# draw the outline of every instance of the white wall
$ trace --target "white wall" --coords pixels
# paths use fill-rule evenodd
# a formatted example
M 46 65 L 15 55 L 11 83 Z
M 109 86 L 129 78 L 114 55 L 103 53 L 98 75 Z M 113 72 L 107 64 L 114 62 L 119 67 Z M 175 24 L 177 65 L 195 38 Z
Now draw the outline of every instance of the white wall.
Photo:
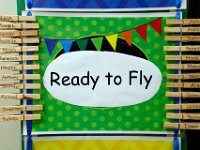
M 0 122 L 0 150 L 21 150 L 21 126 L 19 122 Z M 16 15 L 17 13 L 17 8 L 16 1 L 18 0 L 1 0 L 0 7 L 0 15 Z M 19 104 L 19 101 L 10 101 L 0 100 L 0 106 L 3 105 L 15 105 Z M 0 93 L 4 92 L 8 92 L 0 90 Z M 1 71 L 0 73 L 2 73 Z

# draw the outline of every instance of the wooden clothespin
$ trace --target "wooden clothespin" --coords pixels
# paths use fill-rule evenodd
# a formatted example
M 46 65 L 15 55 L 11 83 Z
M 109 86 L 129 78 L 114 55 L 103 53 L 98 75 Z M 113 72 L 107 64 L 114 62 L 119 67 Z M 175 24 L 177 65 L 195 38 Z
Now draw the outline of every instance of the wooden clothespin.
M 200 88 L 200 82 L 167 82 L 166 85 L 166 87 L 175 88 Z
M 33 120 L 37 120 L 41 119 L 41 116 L 42 115 L 38 114 L 24 115 L 26 114 L 22 115 L 0 115 L 0 121 L 6 122 L 7 121 L 18 121 Z
M 191 79 L 189 80 L 194 79 L 200 79 L 200 73 L 190 73 L 186 74 L 167 74 L 167 79 L 181 79 L 186 80 Z
M 7 80 L 39 80 L 40 79 L 40 75 L 38 74 L 0 74 L 0 80 L 4 81 Z
M 7 54 L 8 53 L 12 53 L 27 52 L 35 52 L 39 50 L 39 47 L 37 46 L 13 46 L 15 47 L 11 46 L 7 47 L 9 46 L 5 47 L 0 47 L 0 53 Z
M 168 19 L 166 22 L 167 25 L 200 25 L 200 19 L 184 19 L 180 20 L 174 19 Z
M 0 22 L 27 22 L 27 21 L 29 22 L 34 21 L 32 22 L 36 21 L 36 17 L 34 16 L 0 16 Z
M 200 45 L 190 45 L 186 46 L 164 46 L 164 51 L 171 52 L 177 51 L 184 52 L 200 52 Z
M 165 58 L 165 60 L 172 61 L 176 60 L 183 61 L 200 61 L 200 55 L 181 55 L 177 56 L 173 55 L 166 55 Z
M 35 65 L 25 65 L 21 64 L 23 65 L 0 65 L 0 70 L 7 70 L 14 71 L 29 70 L 37 70 L 41 67 L 37 64 Z
M 165 107 L 166 110 L 198 110 L 199 109 L 200 111 L 200 103 L 190 103 L 186 104 L 166 104 Z
M 178 129 L 193 130 L 200 130 L 200 123 L 171 123 L 168 122 L 164 123 L 164 128 Z
M 41 87 L 41 85 L 39 84 L 34 83 L 36 84 L 33 83 L 31 84 L 15 83 L 10 83 L 12 84 L 0 84 L 0 89 L 6 89 L 4 88 L 15 89 L 40 89 Z
M 189 92 L 166 92 L 166 97 L 177 98 L 200 98 L 200 92 L 191 92 L 187 91 Z
M 21 100 L 32 99 L 36 100 L 40 99 L 40 94 L 0 94 L 0 100 Z
M 39 38 L 0 38 L 0 44 L 22 44 L 35 43 L 39 43 L 40 42 Z
M 187 70 L 199 70 L 200 68 L 200 64 L 167 64 L 167 69 L 172 69 Z
M 22 106 L 0 106 L 0 112 L 16 112 L 31 111 L 39 111 L 43 109 L 43 106 L 41 105 L 32 105 L 28 106 L 22 105 L 24 106 L 20 105 Z
M 167 112 L 166 117 L 170 119 L 174 119 L 189 120 L 200 120 L 200 114 L 198 113 L 168 113 Z

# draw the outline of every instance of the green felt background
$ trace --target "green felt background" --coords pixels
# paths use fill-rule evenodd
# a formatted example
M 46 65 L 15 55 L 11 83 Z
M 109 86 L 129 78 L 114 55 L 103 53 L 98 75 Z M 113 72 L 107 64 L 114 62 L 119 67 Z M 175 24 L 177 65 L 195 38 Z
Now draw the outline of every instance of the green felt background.
M 41 91 L 41 100 L 37 101 L 34 101 L 34 104 L 44 104 L 44 111 L 42 111 L 42 119 L 38 121 L 33 121 L 33 131 L 37 132 L 42 131 L 67 131 L 71 132 L 76 131 L 145 131 L 165 131 L 163 124 L 166 120 L 166 112 L 164 108 L 165 104 L 173 102 L 173 99 L 169 99 L 165 97 L 165 92 L 171 90 L 166 88 L 166 79 L 165 77 L 168 72 L 166 69 L 166 62 L 164 59 L 165 52 L 163 52 L 163 46 L 170 44 L 164 41 L 164 31 L 161 37 L 149 24 L 147 30 L 147 41 L 144 41 L 134 29 L 133 34 L 132 42 L 140 48 L 150 61 L 154 63 L 161 71 L 163 75 L 163 78 L 160 90 L 152 99 L 143 103 L 131 106 L 112 108 L 95 108 L 76 106 L 54 99 L 42 85 Z M 41 68 L 38 72 L 43 76 L 45 69 L 48 65 L 61 50 L 62 46 L 59 41 L 50 57 L 45 43 L 43 38 L 54 39 L 77 39 L 95 36 L 103 36 L 111 34 L 116 34 L 126 30 L 132 29 L 138 26 L 149 23 L 154 20 L 159 19 L 154 17 L 148 18 L 93 18 L 87 17 L 83 18 L 73 17 L 75 18 L 65 17 L 46 17 L 38 16 L 37 19 L 40 25 L 40 36 L 42 39 L 40 46 L 40 61 L 39 61 Z M 162 18 L 163 30 L 166 23 L 166 18 Z M 122 38 L 120 34 L 118 38 Z

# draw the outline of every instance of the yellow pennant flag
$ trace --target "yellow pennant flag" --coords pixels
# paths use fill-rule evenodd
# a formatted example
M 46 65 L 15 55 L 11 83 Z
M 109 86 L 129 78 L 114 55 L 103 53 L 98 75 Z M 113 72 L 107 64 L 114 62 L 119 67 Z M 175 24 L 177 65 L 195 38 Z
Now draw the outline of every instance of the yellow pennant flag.
M 114 50 L 115 52 L 116 50 L 117 42 L 118 34 L 113 34 L 115 35 L 110 35 L 106 36 L 106 38 Z

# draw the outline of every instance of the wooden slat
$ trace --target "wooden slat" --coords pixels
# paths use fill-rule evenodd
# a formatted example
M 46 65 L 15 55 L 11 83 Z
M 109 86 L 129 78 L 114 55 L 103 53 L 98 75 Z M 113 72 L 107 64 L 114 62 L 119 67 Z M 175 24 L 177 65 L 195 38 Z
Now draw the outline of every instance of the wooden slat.
M 177 98 L 182 98 L 180 97 L 185 98 L 200 98 L 200 92 L 166 92 L 166 97 Z
M 40 94 L 0 94 L 0 100 L 19 100 L 32 99 L 36 99 L 34 100 L 40 99 Z
M 12 83 L 10 84 L 0 84 L 0 89 L 4 89 L 8 88 L 15 89 L 40 89 L 41 87 L 41 85 L 40 84 L 36 84 L 32 83 L 33 84 L 26 84 L 16 83 Z
M 175 52 L 173 51 L 187 52 L 200 52 L 200 45 L 196 45 L 194 46 L 191 45 L 187 46 L 164 46 L 164 51 Z
M 200 64 L 167 64 L 167 69 L 173 69 L 188 70 L 199 70 L 200 68 Z
M 0 117 L 0 121 L 6 122 L 7 121 L 17 121 L 32 120 L 37 120 L 41 119 L 41 115 L 39 114 L 33 114 L 29 115 L 25 114 L 27 115 L 1 115 Z
M 4 30 L 13 29 L 11 30 L 20 29 L 38 29 L 39 28 L 39 24 L 37 23 L 16 23 L 4 22 L 0 22 L 0 30 Z
M 29 21 L 27 22 L 32 21 L 36 21 L 36 17 L 34 16 L 0 16 L 0 22 L 22 22 Z
M 37 55 L 30 55 L 32 56 L 26 55 L 23 55 L 19 56 L 0 56 L 0 62 L 18 62 L 22 61 L 35 60 L 39 60 L 39 56 Z
M 168 122 L 164 123 L 164 128 L 179 129 L 194 130 L 200 130 L 200 123 L 196 122 L 198 123 L 171 123 Z
M 7 70 L 14 71 L 29 70 L 37 70 L 41 67 L 37 64 L 35 65 L 0 65 L 0 70 Z
M 29 79 L 34 80 L 39 80 L 40 79 L 40 75 L 38 74 L 0 74 L 0 80 L 4 81 L 5 80 L 31 80 Z
M 167 82 L 166 85 L 166 87 L 173 88 L 200 88 L 200 82 Z
M 171 55 L 166 55 L 165 58 L 165 60 L 171 60 L 175 61 L 173 60 L 187 61 L 200 61 L 200 55 L 183 55 L 179 56 Z
M 174 19 L 170 19 L 165 22 L 169 25 L 200 25 L 200 19 L 188 19 L 178 20 Z
M 167 113 L 166 116 L 166 118 L 172 119 L 176 119 L 189 120 L 200 120 L 200 114 L 198 113 Z
M 35 43 L 39 43 L 40 42 L 39 38 L 0 38 L 0 44 L 22 44 Z
M 200 42 L 200 36 L 188 35 L 184 35 L 182 36 L 165 36 L 165 40 L 168 41 L 173 41 L 188 42 Z
M 185 80 L 190 79 L 200 79 L 200 73 L 190 73 L 188 74 L 169 74 L 167 75 L 167 79 L 181 79 Z
M 31 111 L 39 111 L 43 109 L 43 106 L 41 105 L 31 105 L 29 106 L 21 105 L 19 106 L 0 106 L 0 112 L 16 112 Z
M 10 47 L 0 47 L 0 53 L 4 53 L 4 54 L 8 53 L 12 53 L 27 52 L 35 52 L 39 50 L 39 47 L 37 46 L 16 46 L 12 47 L 8 46 Z
M 200 27 L 165 27 L 164 31 L 167 33 L 199 33 L 200 31 Z
M 165 107 L 166 110 L 200 110 L 200 103 L 190 103 L 186 104 L 166 104 Z

